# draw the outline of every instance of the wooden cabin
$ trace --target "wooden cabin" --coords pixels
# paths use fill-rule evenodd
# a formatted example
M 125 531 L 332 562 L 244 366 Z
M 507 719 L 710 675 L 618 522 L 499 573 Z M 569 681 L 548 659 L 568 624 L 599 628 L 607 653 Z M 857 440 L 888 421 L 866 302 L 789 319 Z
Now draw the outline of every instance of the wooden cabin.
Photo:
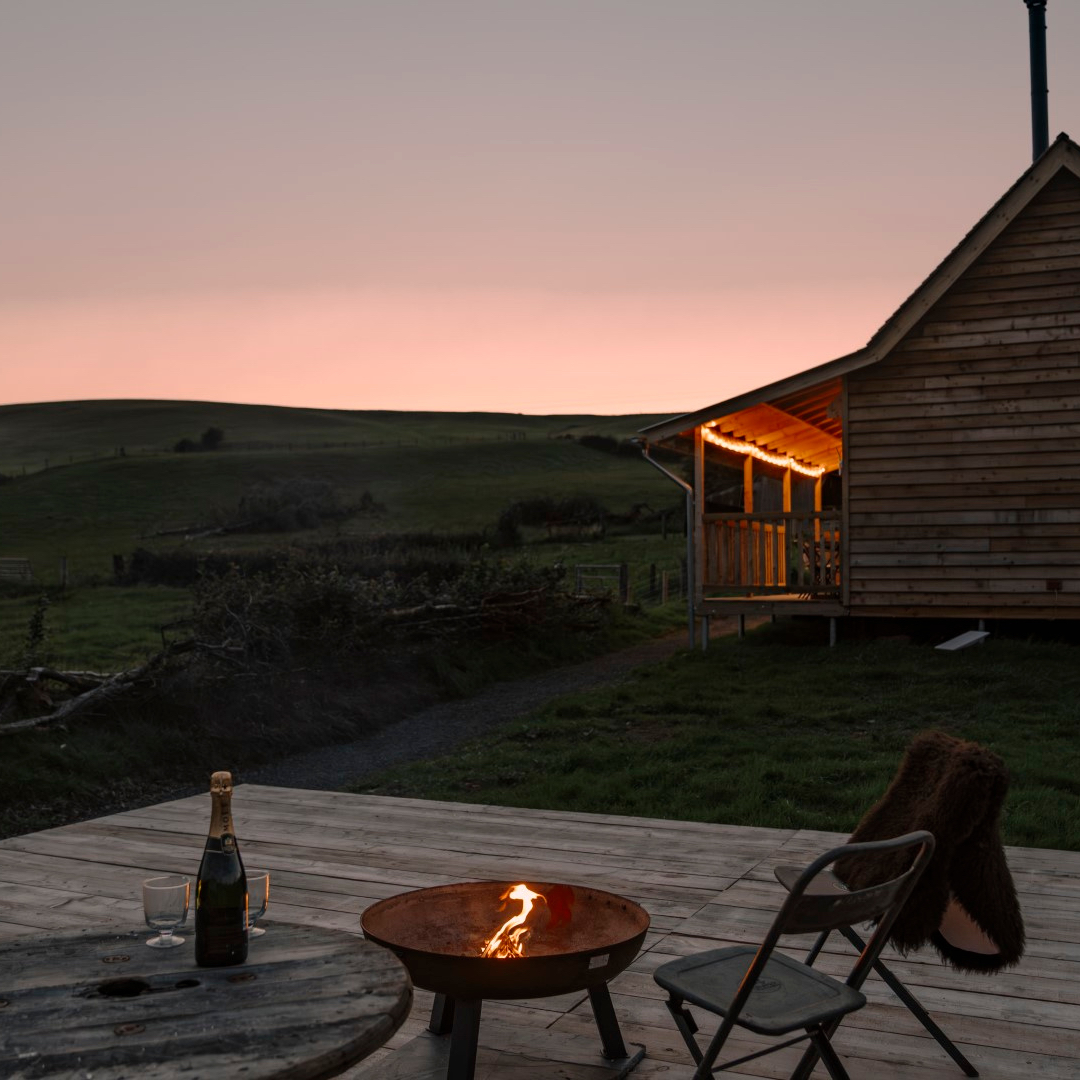
M 1080 146 L 1062 134 L 984 216 L 863 349 L 775 383 L 642 430 L 645 447 L 681 447 L 694 456 L 692 493 L 694 609 L 696 616 L 758 612 L 837 615 L 1048 619 L 1080 617 Z

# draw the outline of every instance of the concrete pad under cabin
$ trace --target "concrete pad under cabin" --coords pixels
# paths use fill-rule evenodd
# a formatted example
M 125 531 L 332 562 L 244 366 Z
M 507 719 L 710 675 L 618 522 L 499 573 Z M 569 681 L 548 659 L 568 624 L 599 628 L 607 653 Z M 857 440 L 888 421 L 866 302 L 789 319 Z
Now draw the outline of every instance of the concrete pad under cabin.
M 959 651 L 981 643 L 989 636 L 989 631 L 971 630 L 960 634 L 936 646 L 936 650 L 947 651 Z
M 772 873 L 774 864 L 802 862 L 844 838 L 837 834 L 534 810 L 241 785 L 233 803 L 246 865 L 270 870 L 273 886 L 265 925 L 272 934 L 275 921 L 334 927 L 360 934 L 359 914 L 374 900 L 414 888 L 483 878 L 564 881 L 616 891 L 644 905 L 653 921 L 640 955 L 610 986 L 627 1047 L 646 1046 L 646 1056 L 629 1075 L 637 1080 L 689 1078 L 692 1066 L 650 973 L 671 957 L 728 944 L 758 942 L 784 894 Z M 945 968 L 931 950 L 887 960 L 987 1080 L 1010 1080 L 1029 1075 L 1049 1080 L 1073 1080 L 1080 1072 L 1080 853 L 1076 852 L 1014 848 L 1007 850 L 1029 931 L 1027 955 L 1016 968 L 984 979 Z M 201 795 L 0 841 L 0 940 L 90 926 L 142 927 L 140 880 L 154 873 L 196 872 L 209 818 L 209 797 Z M 569 1080 L 608 1080 L 619 1073 L 605 1064 L 585 993 L 546 999 L 484 1003 L 478 1076 L 565 1077 Z M 870 1003 L 843 1023 L 835 1041 L 853 1076 L 887 1080 L 958 1080 L 960 1071 L 875 976 L 865 986 Z M 395 1074 L 395 1065 L 438 1059 L 437 1039 L 426 1031 L 432 995 L 418 991 L 411 1015 L 386 1045 L 344 1075 L 351 1080 L 373 1080 Z M 785 1051 L 726 1074 L 735 1078 L 787 1076 L 794 1065 L 793 1051 Z M 836 941 L 819 962 L 826 971 L 841 972 L 847 947 Z M 729 1045 L 740 1054 L 759 1042 L 742 1033 Z M 800 956 L 806 943 L 793 938 L 789 951 Z

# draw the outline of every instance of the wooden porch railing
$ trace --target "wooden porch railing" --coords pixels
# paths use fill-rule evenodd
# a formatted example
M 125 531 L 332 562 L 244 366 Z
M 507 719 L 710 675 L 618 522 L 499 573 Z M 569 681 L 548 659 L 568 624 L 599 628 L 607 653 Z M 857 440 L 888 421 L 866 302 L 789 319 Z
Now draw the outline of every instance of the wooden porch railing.
M 793 593 L 813 595 L 838 595 L 840 591 L 840 515 L 834 511 L 821 511 L 728 514 L 708 514 L 704 516 L 705 564 L 703 585 L 707 588 L 721 588 L 734 593 Z

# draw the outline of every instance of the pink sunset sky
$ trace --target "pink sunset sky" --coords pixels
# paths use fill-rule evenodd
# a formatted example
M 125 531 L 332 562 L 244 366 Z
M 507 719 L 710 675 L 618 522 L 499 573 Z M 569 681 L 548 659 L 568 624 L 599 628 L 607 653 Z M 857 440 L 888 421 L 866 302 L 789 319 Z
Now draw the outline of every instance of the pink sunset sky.
M 488 410 L 533 413 L 677 413 L 702 406 L 859 348 L 1031 161 L 1027 10 L 1022 0 L 235 0 L 27 0 L 0 6 L 0 115 L 4 149 L 0 278 L 0 403 L 100 398 L 176 398 L 358 409 Z M 1080 1 L 1048 0 L 1050 130 L 1080 136 Z

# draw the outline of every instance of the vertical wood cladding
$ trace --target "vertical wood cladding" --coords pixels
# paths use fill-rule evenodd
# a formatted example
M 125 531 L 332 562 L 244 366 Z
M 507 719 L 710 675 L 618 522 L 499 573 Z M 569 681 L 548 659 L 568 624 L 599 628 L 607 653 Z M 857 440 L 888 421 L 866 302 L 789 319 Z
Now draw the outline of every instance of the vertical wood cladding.
M 1029 204 L 883 361 L 848 376 L 848 571 L 852 614 L 969 615 L 973 617 L 1080 617 L 1080 179 L 1063 169 Z

